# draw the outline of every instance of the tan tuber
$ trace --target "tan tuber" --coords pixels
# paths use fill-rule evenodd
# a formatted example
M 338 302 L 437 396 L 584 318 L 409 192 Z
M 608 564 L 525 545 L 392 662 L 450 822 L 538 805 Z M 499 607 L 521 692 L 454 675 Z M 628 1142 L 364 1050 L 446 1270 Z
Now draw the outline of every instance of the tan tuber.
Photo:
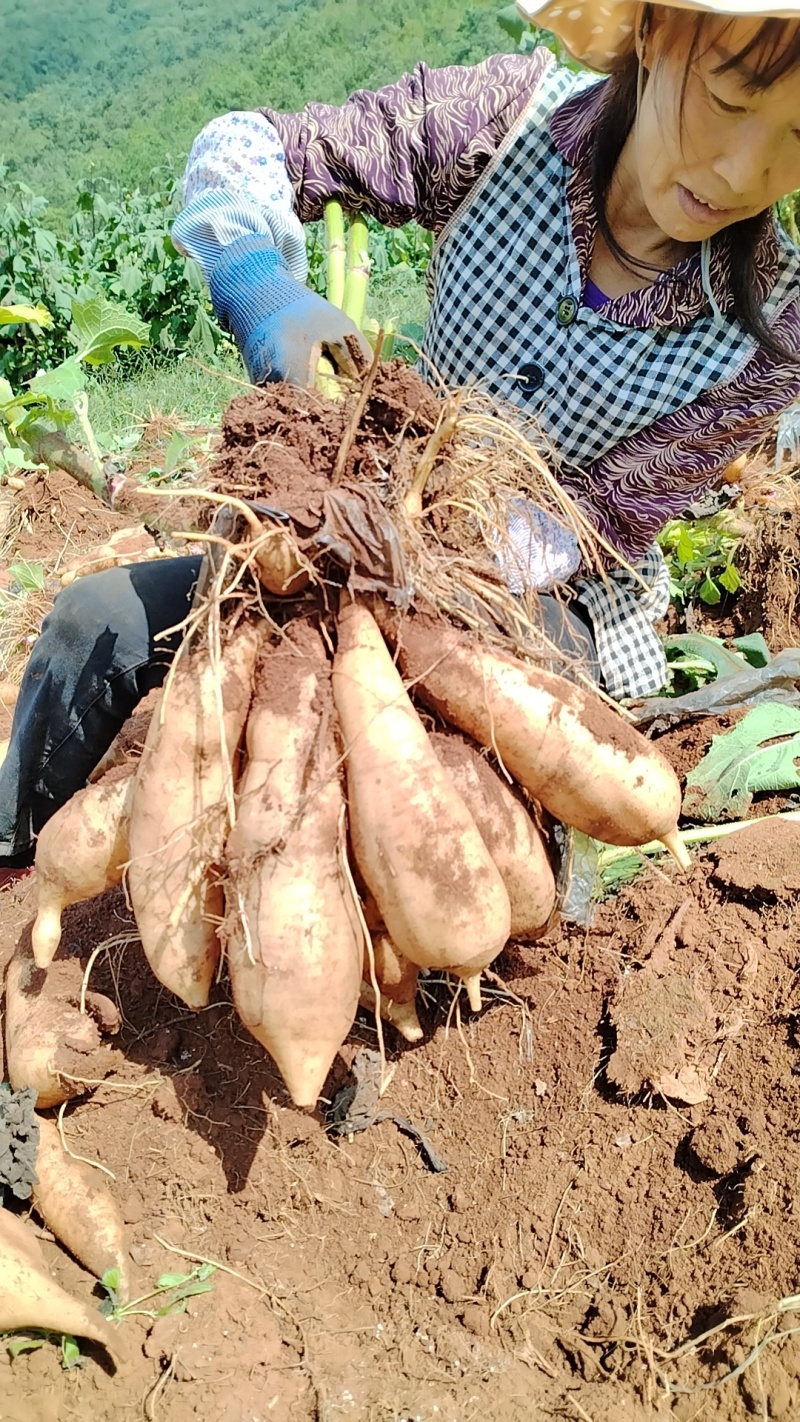
M 228 794 L 232 795 L 233 764 L 248 712 L 259 634 L 256 624 L 246 621 L 232 633 L 217 667 L 205 647 L 191 648 L 181 654 L 150 724 L 134 788 L 130 819 L 129 892 L 145 954 L 156 977 L 193 1009 L 205 1007 L 219 959 L 218 926 L 223 916 L 223 894 L 214 870 L 221 862 L 228 825 Z
M 308 623 L 291 624 L 279 646 L 266 645 L 257 665 L 255 698 L 247 724 L 247 762 L 239 790 L 237 820 L 226 849 L 229 878 L 224 932 L 234 1001 L 242 1021 L 273 1057 L 296 1105 L 314 1106 L 335 1056 L 352 1025 L 358 1005 L 363 949 L 354 906 L 339 860 L 344 814 L 328 663 L 320 635 Z
M 439 762 L 371 613 L 357 602 L 342 606 L 337 621 L 338 644 L 333 669 L 334 697 L 345 744 L 351 841 L 360 873 L 374 897 L 390 937 L 403 956 L 421 967 L 451 970 L 465 981 L 472 1006 L 480 1006 L 480 972 L 501 950 L 509 935 L 510 909 L 507 892 L 469 811 Z
M 637 846 L 659 838 L 685 868 L 689 860 L 676 832 L 681 802 L 680 784 L 671 766 L 648 742 L 601 699 L 558 676 L 483 647 L 477 640 L 427 616 L 411 616 L 400 622 L 389 614 L 385 618 L 389 635 L 396 639 L 398 658 L 403 674 L 413 681 L 420 700 L 492 752 L 525 789 L 562 822 L 606 843 Z
M 121 883 L 125 864 L 129 855 L 129 821 L 134 782 L 133 769 L 117 777 L 98 781 L 77 792 L 44 826 L 38 837 L 35 857 L 37 914 L 32 933 L 34 959 L 39 968 L 48 968 L 61 941 L 61 914 L 67 906 L 92 898 Z

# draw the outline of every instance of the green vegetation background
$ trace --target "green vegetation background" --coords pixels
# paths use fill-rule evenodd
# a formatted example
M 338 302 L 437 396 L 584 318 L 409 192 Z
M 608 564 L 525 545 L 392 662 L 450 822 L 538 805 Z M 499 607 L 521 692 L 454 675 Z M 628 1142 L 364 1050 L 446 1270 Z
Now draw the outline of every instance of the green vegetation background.
M 497 25 L 497 0 L 362 0 L 120 0 L 0 0 L 0 34 L 6 37 L 0 81 L 0 154 L 7 167 L 6 180 L 21 179 L 49 200 L 48 224 L 63 229 L 74 208 L 76 186 L 94 175 L 117 179 L 124 187 L 146 187 L 151 170 L 170 160 L 179 168 L 195 134 L 209 118 L 228 109 L 268 104 L 291 111 L 311 99 L 339 103 L 355 88 L 376 86 L 396 77 L 422 59 L 432 65 L 473 62 L 515 44 Z

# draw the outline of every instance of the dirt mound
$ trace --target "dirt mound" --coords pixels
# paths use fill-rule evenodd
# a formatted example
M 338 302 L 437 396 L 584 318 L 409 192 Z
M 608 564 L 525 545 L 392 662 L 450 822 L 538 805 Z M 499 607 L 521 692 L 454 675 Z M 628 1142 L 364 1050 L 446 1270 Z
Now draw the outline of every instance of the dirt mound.
M 237 1021 L 221 983 L 208 1010 L 194 1016 L 158 987 L 145 967 L 122 893 L 69 910 L 64 943 L 81 961 L 104 938 L 117 941 L 92 972 L 92 987 L 118 1000 L 124 1025 L 115 1040 L 121 1064 L 113 1080 L 70 1109 L 64 1122 L 71 1147 L 112 1169 L 144 1285 L 201 1257 L 218 1261 L 212 1293 L 190 1300 L 185 1314 L 125 1321 L 133 1360 L 113 1377 L 96 1364 L 65 1376 L 50 1347 L 0 1365 L 4 1404 L 26 1419 L 49 1398 L 53 1418 L 75 1411 L 108 1422 L 158 1385 L 158 1413 L 168 1421 L 243 1422 L 252 1416 L 463 1419 L 600 1418 L 623 1422 L 655 1417 L 742 1419 L 750 1415 L 793 1416 L 800 1407 L 798 1317 L 784 1301 L 796 1290 L 800 1224 L 794 1198 L 800 1163 L 796 1126 L 796 972 L 800 943 L 796 874 L 800 829 L 788 822 L 749 829 L 697 858 L 689 881 L 655 873 L 600 909 L 591 932 L 566 931 L 503 956 L 483 1014 L 474 1018 L 439 980 L 428 981 L 421 1009 L 427 1040 L 413 1049 L 388 1036 L 394 1076 L 382 1103 L 422 1130 L 450 1168 L 437 1175 L 392 1119 L 341 1141 L 290 1107 L 271 1063 Z M 332 1099 L 361 1045 L 375 1045 L 373 1022 L 361 1015 L 326 1084 Z M 653 1081 L 691 1068 L 704 1080 L 706 1099 L 693 1106 L 663 1094 Z M 27 888 L 0 896 L 4 944 L 18 936 L 30 902 Z M 646 1040 L 666 1001 L 690 1004 L 688 1030 Z M 88 1296 L 87 1276 L 53 1247 L 51 1261 L 60 1280 Z M 739 1376 L 723 1382 L 766 1337 L 770 1342 Z M 619 1086 L 621 1054 L 638 1069 Z M 725 1319 L 757 1315 L 702 1339 Z
M 334 484 L 354 482 L 387 493 L 387 465 L 395 446 L 402 440 L 405 460 L 413 460 L 433 431 L 441 414 L 441 402 L 410 368 L 399 360 L 380 368 L 362 414 L 357 418 L 357 395 L 333 402 L 312 391 L 303 391 L 284 385 L 271 385 L 233 400 L 223 418 L 222 448 L 211 470 L 211 486 L 240 497 L 257 498 L 289 515 L 301 536 L 321 527 L 323 494 Z M 337 463 L 344 445 L 344 459 L 339 469 Z
M 760 631 L 764 635 L 771 650 L 777 651 L 784 647 L 800 645 L 800 608 L 797 603 L 800 592 L 800 511 L 770 512 L 764 511 L 756 514 L 754 531 L 744 539 L 737 556 L 737 566 L 741 574 L 743 587 L 732 608 L 732 616 L 736 631 L 743 634 Z
M 25 488 L 16 495 L 10 517 L 13 523 L 13 556 L 43 563 L 48 570 L 95 543 L 102 543 L 112 533 L 130 525 L 131 519 L 126 514 L 112 512 L 95 496 L 62 470 L 52 470 L 31 475 L 25 481 Z

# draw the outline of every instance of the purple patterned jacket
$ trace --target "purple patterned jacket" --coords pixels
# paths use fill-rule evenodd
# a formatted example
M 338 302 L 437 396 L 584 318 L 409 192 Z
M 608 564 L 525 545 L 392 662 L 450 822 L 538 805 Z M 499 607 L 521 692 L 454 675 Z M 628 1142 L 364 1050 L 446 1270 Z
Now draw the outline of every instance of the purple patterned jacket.
M 375 92 L 357 92 L 341 107 L 312 103 L 295 116 L 262 109 L 280 135 L 301 221 L 319 219 L 326 199 L 338 196 L 348 208 L 365 210 L 390 227 L 414 219 L 438 234 L 461 207 L 524 112 L 551 58 L 544 50 L 528 55 L 498 55 L 475 67 L 432 70 L 422 64 L 398 82 Z M 667 519 L 679 515 L 694 498 L 718 483 L 723 468 L 769 433 L 781 411 L 800 395 L 800 367 L 756 349 L 731 380 L 713 386 L 693 402 L 624 438 L 580 474 L 570 473 L 563 479 L 604 536 L 630 559 L 643 554 Z M 569 99 L 553 116 L 550 133 L 571 170 L 568 190 L 574 239 L 584 279 L 587 275 L 597 226 L 588 176 L 592 136 L 603 83 Z M 694 253 L 647 288 L 611 300 L 604 309 L 610 319 L 632 327 L 684 327 L 707 308 L 698 255 Z M 723 312 L 731 310 L 728 243 L 724 233 L 713 241 L 710 273 L 715 299 Z M 756 265 L 761 299 L 772 289 L 781 253 L 777 232 L 771 225 L 763 240 Z M 800 352 L 800 289 L 772 326 L 784 343 Z

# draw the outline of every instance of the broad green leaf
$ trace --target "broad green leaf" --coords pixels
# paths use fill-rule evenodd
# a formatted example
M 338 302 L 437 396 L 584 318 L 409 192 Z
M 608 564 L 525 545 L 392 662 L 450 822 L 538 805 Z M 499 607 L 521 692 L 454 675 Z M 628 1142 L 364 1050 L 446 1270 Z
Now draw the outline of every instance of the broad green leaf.
M 78 351 L 77 359 L 92 365 L 106 364 L 111 360 L 117 347 L 122 346 L 140 349 L 149 342 L 149 328 L 144 322 L 121 306 L 108 300 L 102 295 L 85 300 L 73 299 L 72 306 L 73 324 L 70 331 L 70 336 Z
M 762 634 L 758 632 L 731 639 L 731 644 L 745 659 L 749 665 L 758 668 L 767 666 L 771 659 L 771 654 L 768 646 Z
M 69 1370 L 84 1365 L 86 1360 L 81 1353 L 79 1344 L 73 1336 L 69 1335 L 63 1335 L 61 1340 L 62 1356 L 62 1365 L 65 1370 Z
M 85 386 L 86 376 L 77 357 L 70 357 L 52 370 L 46 371 L 34 377 L 29 383 L 29 388 L 33 393 L 45 395 L 54 401 L 71 403 L 74 398 Z
M 732 594 L 737 592 L 741 584 L 741 578 L 734 564 L 730 563 L 718 577 L 719 584 L 727 591 Z
M 11 384 L 4 378 L 0 378 L 0 409 L 6 404 L 14 399 L 14 393 Z
M 36 1338 L 11 1337 L 6 1339 L 6 1348 L 12 1359 L 23 1353 L 36 1350 L 44 1346 L 46 1340 L 40 1337 Z
M 119 1267 L 112 1267 L 104 1272 L 100 1281 L 103 1287 L 108 1291 L 112 1293 L 119 1293 L 121 1279 Z
M 181 1273 L 164 1273 L 157 1279 L 155 1287 L 160 1290 L 166 1290 L 179 1287 L 189 1282 L 192 1276 L 191 1274 Z
M 47 308 L 40 304 L 35 305 L 23 304 L 14 304 L 10 305 L 0 305 L 0 325 L 26 323 L 34 323 L 44 327 L 53 327 L 53 319 Z
M 800 710 L 780 704 L 769 703 L 754 708 L 730 732 L 712 739 L 710 749 L 687 778 L 682 813 L 696 820 L 713 823 L 722 818 L 743 818 L 756 792 L 794 789 L 800 785 Z
M 9 571 L 10 576 L 24 592 L 39 591 L 44 589 L 46 578 L 45 570 L 42 564 L 22 558 L 11 564 Z
M 692 558 L 694 553 L 694 545 L 690 531 L 685 524 L 681 525 L 678 540 L 675 549 L 675 554 L 677 559 L 681 566 L 685 566 Z
M 164 474 L 172 474 L 185 463 L 185 457 L 192 446 L 193 442 L 190 436 L 179 430 L 174 430 L 171 436 L 164 457 Z
M 707 574 L 698 591 L 698 595 L 702 601 L 709 605 L 717 605 L 721 600 L 721 595 L 716 585 Z

